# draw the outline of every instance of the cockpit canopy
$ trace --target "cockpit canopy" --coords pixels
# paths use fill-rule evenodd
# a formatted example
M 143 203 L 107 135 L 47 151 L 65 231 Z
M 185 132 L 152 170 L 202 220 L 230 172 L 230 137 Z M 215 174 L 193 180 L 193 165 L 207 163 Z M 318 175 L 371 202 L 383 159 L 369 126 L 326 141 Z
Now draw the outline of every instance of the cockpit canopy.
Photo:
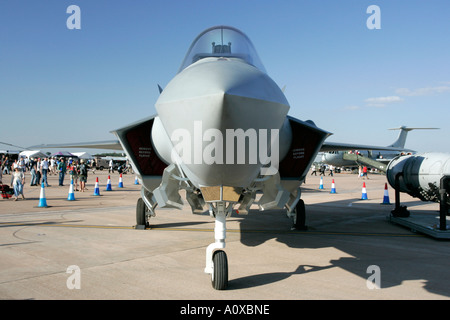
M 253 45 L 248 37 L 243 33 L 237 29 L 227 26 L 216 26 L 203 31 L 192 43 L 178 72 L 180 72 L 190 65 L 201 59 L 209 57 L 239 58 L 254 66 L 263 72 L 266 72 L 264 67 L 259 58 Z

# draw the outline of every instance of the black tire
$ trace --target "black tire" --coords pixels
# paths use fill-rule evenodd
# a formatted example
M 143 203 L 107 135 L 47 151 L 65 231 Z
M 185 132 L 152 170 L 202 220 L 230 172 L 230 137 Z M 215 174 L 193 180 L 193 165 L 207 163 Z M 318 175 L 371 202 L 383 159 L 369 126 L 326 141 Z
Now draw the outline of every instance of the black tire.
M 306 221 L 306 211 L 304 201 L 301 199 L 300 199 L 297 204 L 295 209 L 296 215 L 295 217 L 294 228 L 298 230 L 307 230 Z
M 148 227 L 149 222 L 148 224 L 147 210 L 146 206 L 142 198 L 139 198 L 137 202 L 136 209 L 136 219 L 137 225 L 143 225 L 147 227 Z
M 213 288 L 217 290 L 225 290 L 228 286 L 228 265 L 226 253 L 221 250 L 219 250 L 214 253 L 213 258 L 213 263 L 212 284 Z

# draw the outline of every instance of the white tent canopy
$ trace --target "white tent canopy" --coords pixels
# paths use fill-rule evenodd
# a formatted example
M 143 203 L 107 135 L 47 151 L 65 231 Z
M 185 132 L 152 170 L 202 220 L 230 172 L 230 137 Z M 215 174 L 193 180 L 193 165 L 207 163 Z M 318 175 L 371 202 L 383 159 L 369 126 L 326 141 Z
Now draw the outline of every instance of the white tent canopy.
M 75 153 L 71 153 L 75 156 L 76 156 L 80 159 L 93 159 L 94 157 L 90 154 L 86 152 L 77 152 Z
M 47 155 L 39 150 L 26 150 L 28 151 L 24 151 L 20 152 L 19 157 L 25 157 L 32 158 L 30 157 L 37 158 L 43 158 L 47 157 Z

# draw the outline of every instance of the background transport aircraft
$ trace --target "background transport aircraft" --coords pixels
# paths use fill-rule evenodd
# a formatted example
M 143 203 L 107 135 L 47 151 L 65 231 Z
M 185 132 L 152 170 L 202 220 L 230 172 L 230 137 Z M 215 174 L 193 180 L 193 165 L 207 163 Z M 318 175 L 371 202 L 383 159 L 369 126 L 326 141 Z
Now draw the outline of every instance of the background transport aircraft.
M 410 154 L 416 153 L 414 150 L 405 149 L 406 138 L 409 131 L 420 129 L 439 129 L 437 128 L 411 128 L 404 126 L 400 126 L 402 127 L 389 129 L 390 130 L 400 130 L 397 140 L 387 147 L 398 148 L 397 151 L 390 151 L 376 150 L 374 153 L 374 150 L 365 150 L 367 151 L 358 150 L 357 149 L 358 153 L 368 158 L 387 164 L 396 157 L 400 155 L 405 153 Z M 344 154 L 350 152 L 348 151 L 355 152 L 357 151 L 348 149 L 347 150 L 333 151 L 326 152 L 322 154 L 322 162 L 326 164 L 335 166 L 336 167 L 353 167 L 358 165 L 358 163 L 354 161 L 344 159 Z
M 123 149 L 142 183 L 141 195 L 136 206 L 137 225 L 147 226 L 150 217 L 155 216 L 156 207 L 181 209 L 183 204 L 179 191 L 183 189 L 193 214 L 208 211 L 215 220 L 215 241 L 207 247 L 205 273 L 211 274 L 212 287 L 219 290 L 226 289 L 228 282 L 228 264 L 225 250 L 226 220 L 234 210 L 245 215 L 254 202 L 261 211 L 271 209 L 284 209 L 294 222 L 294 226 L 299 229 L 305 229 L 305 206 L 301 196 L 301 185 L 319 151 L 352 150 L 379 150 L 398 151 L 398 147 L 382 147 L 333 143 L 324 142 L 332 134 L 318 127 L 310 120 L 304 121 L 288 116 L 289 104 L 281 89 L 267 74 L 249 38 L 239 30 L 228 26 L 216 26 L 203 31 L 192 43 L 176 75 L 165 88 L 160 88 L 160 95 L 155 105 L 157 114 L 113 131 L 119 140 L 38 146 L 44 148 L 56 147 Z M 261 197 L 256 201 L 257 192 Z

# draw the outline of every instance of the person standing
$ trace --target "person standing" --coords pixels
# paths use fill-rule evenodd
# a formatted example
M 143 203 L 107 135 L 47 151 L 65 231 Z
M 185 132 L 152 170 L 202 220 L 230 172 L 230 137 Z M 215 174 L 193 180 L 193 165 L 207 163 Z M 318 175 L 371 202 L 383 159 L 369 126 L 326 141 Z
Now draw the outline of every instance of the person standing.
M 36 186 L 37 184 L 37 177 L 36 170 L 37 166 L 36 162 L 34 158 L 31 158 L 30 164 L 30 168 L 31 178 L 30 186 Z
M 58 165 L 59 177 L 59 186 L 63 186 L 64 178 L 66 171 L 66 164 L 64 158 L 62 157 L 61 159 L 60 157 L 60 161 Z
M 47 176 L 48 176 L 49 164 L 47 156 L 41 163 L 42 181 L 43 184 L 45 181 L 46 187 L 49 187 Z
M 110 159 L 109 164 L 109 173 L 114 173 L 114 164 L 112 159 Z
M 20 157 L 20 159 L 18 159 L 17 165 L 20 171 L 25 172 L 26 167 L 24 157 L 22 157 L 24 156 Z
M 23 171 L 21 171 L 17 166 L 13 175 L 13 186 L 15 198 L 15 201 L 17 201 L 20 194 L 22 195 L 22 199 L 25 199 L 23 192 L 23 187 L 25 183 L 25 176 Z
M 87 180 L 88 173 L 87 172 L 87 167 L 83 159 L 81 159 L 80 162 L 79 172 L 80 186 L 80 191 L 83 192 L 86 190 L 85 187 Z
M 75 191 L 79 191 L 78 188 L 78 173 L 79 167 L 77 163 L 77 160 L 74 160 L 69 166 L 69 171 L 70 177 L 73 182 Z
M 96 160 L 94 159 L 92 159 L 90 164 L 91 166 L 92 173 L 95 173 L 96 169 Z
M 10 164 L 10 162 L 7 156 L 6 156 L 2 164 L 3 168 L 2 166 L 3 174 L 7 173 L 5 174 L 10 174 L 10 168 L 9 170 Z
M 50 173 L 56 175 L 56 162 L 55 157 L 52 157 L 49 162 L 50 162 Z
M 42 178 L 41 165 L 42 161 L 41 158 L 38 158 L 36 162 L 36 185 L 39 186 L 41 185 L 41 176 Z
M 368 176 L 368 171 L 367 166 L 364 166 L 363 169 L 363 179 L 365 179 L 365 178 L 369 179 Z

